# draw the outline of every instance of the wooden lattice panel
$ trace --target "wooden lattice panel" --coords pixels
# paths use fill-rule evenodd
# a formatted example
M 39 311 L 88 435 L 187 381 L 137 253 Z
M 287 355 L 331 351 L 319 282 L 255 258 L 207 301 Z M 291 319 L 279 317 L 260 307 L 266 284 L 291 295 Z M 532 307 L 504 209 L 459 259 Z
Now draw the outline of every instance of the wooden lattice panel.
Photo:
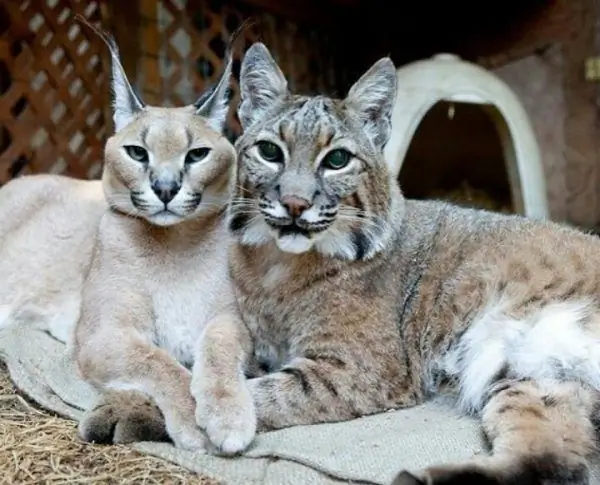
M 20 174 L 45 172 L 63 173 L 82 178 L 97 177 L 100 171 L 103 146 L 107 128 L 105 108 L 108 104 L 107 95 L 106 48 L 100 39 L 76 21 L 75 15 L 80 14 L 95 23 L 101 20 L 102 4 L 98 1 L 76 0 L 2 0 L 0 4 L 0 184 Z
M 75 14 L 81 14 L 93 23 L 116 33 L 129 75 L 148 104 L 179 106 L 193 102 L 222 72 L 224 53 L 232 32 L 249 16 L 257 21 L 256 27 L 248 29 L 238 45 L 232 105 L 229 117 L 230 138 L 234 140 L 241 130 L 235 112 L 239 99 L 237 80 L 240 55 L 251 42 L 260 39 L 266 43 L 288 77 L 291 88 L 303 91 L 335 91 L 344 69 L 335 68 L 327 49 L 321 48 L 329 44 L 323 32 L 257 11 L 246 10 L 231 2 L 200 0 L 133 0 L 126 2 L 115 0 L 0 0 L 0 185 L 15 176 L 30 173 L 61 173 L 81 178 L 94 178 L 100 175 L 104 142 L 112 129 L 110 115 L 108 53 L 102 41 L 88 29 L 75 21 Z
M 232 32 L 246 19 L 251 17 L 257 22 L 255 26 L 247 30 L 236 51 L 232 105 L 229 115 L 230 138 L 235 138 L 241 131 L 235 111 L 239 100 L 238 78 L 240 55 L 250 43 L 260 39 L 265 42 L 289 78 L 291 88 L 306 91 L 332 91 L 337 87 L 334 73 L 341 74 L 334 69 L 332 60 L 321 46 L 329 44 L 324 34 L 260 12 L 247 10 L 228 2 L 212 2 L 205 0 L 140 0 L 141 13 L 140 32 L 140 41 L 143 51 L 136 84 L 147 103 L 181 106 L 194 101 L 203 90 L 216 81 L 222 71 L 224 54 Z

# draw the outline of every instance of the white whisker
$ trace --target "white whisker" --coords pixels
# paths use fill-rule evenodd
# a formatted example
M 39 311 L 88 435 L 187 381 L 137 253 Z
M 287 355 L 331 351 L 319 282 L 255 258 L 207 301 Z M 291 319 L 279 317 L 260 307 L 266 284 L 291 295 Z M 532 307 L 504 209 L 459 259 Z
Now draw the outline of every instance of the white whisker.
M 236 184 L 233 186 L 237 189 L 250 194 L 251 192 L 251 191 L 247 189 L 240 185 Z
M 233 205 L 252 205 L 252 206 L 256 205 L 256 203 L 253 199 L 241 198 L 232 198 L 229 202 Z

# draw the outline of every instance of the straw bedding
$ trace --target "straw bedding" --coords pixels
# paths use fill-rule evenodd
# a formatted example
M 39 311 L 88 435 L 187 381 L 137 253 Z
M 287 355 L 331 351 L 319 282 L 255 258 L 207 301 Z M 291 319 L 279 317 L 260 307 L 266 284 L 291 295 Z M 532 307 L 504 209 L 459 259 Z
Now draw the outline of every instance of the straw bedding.
M 144 454 L 125 446 L 105 446 L 83 443 L 77 438 L 75 422 L 55 416 L 38 408 L 18 393 L 9 379 L 5 365 L 0 362 L 0 483 L 25 485 L 36 484 L 115 484 L 119 483 L 138 484 L 173 484 L 218 485 L 223 483 L 207 477 L 203 477 L 161 459 Z

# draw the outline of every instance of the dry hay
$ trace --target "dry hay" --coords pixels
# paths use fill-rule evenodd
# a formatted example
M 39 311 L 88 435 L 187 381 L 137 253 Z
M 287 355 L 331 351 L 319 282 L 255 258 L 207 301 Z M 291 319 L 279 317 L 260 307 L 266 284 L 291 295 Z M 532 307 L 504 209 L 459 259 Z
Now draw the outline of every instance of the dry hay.
M 73 421 L 54 416 L 37 408 L 17 393 L 7 374 L 5 366 L 0 362 L 0 483 L 25 485 L 38 484 L 115 484 L 119 483 L 136 484 L 178 484 L 219 485 L 218 481 L 197 475 L 166 461 L 145 455 L 125 446 L 105 446 L 83 443 L 76 436 L 76 425 Z

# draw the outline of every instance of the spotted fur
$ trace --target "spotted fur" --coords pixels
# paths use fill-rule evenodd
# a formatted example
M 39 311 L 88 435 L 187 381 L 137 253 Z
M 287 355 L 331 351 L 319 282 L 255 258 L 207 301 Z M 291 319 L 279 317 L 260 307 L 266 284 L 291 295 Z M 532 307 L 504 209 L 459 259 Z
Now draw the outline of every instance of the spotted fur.
M 253 45 L 242 64 L 240 113 L 245 132 L 238 141 L 237 192 L 230 205 L 229 223 L 237 241 L 230 254 L 230 271 L 246 326 L 236 332 L 206 331 L 203 345 L 205 357 L 197 364 L 211 380 L 243 383 L 240 373 L 261 370 L 243 386 L 252 398 L 259 430 L 342 420 L 417 404 L 447 388 L 455 392 L 460 409 L 479 417 L 492 446 L 492 455 L 463 464 L 443 464 L 421 471 L 403 472 L 396 477 L 395 484 L 583 484 L 589 482 L 588 459 L 594 449 L 600 379 L 600 242 L 596 238 L 554 223 L 460 208 L 440 202 L 405 200 L 381 153 L 390 131 L 389 117 L 395 94 L 395 71 L 390 59 L 379 60 L 356 84 L 344 100 L 299 96 L 288 92 L 285 78 L 263 44 Z M 327 173 L 320 164 L 327 151 L 342 146 L 353 154 L 347 168 Z M 215 404 L 205 422 L 211 440 L 220 433 L 216 422 L 228 423 L 228 413 Z M 264 160 L 257 146 L 263 140 L 277 144 L 283 155 L 277 164 Z M 214 389 L 198 399 L 218 404 Z

